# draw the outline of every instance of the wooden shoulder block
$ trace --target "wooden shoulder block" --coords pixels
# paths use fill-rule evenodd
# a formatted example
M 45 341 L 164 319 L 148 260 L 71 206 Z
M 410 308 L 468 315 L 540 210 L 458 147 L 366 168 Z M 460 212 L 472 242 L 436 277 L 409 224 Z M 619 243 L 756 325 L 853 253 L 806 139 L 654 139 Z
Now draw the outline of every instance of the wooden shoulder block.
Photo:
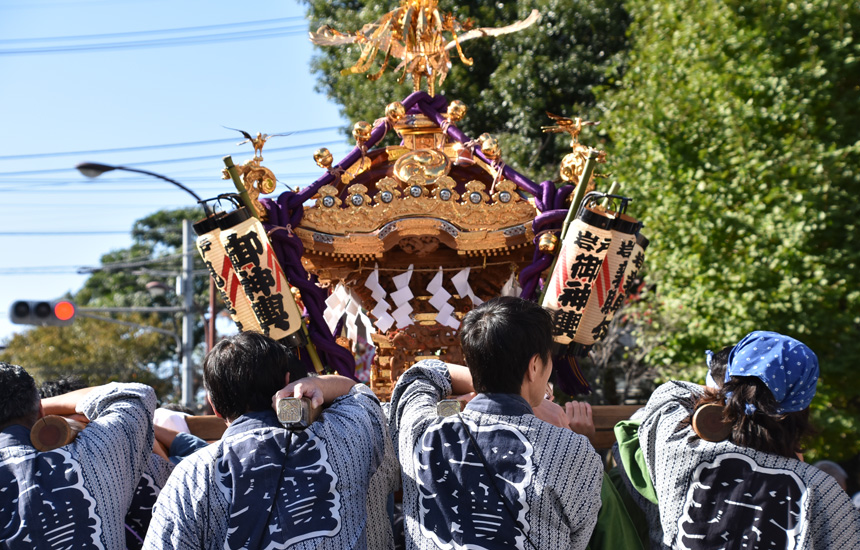
M 226 421 L 213 415 L 200 415 L 198 416 L 189 416 L 185 417 L 190 433 L 207 441 L 214 441 L 220 439 L 223 434 L 226 430 Z

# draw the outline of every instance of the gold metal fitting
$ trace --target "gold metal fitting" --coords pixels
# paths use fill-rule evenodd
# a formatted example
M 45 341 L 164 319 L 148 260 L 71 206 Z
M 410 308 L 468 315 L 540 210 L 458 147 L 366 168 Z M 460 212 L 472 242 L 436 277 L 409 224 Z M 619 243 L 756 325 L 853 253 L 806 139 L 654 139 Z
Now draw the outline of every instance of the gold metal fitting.
M 493 161 L 497 160 L 501 155 L 501 149 L 498 141 L 495 138 L 489 137 L 487 139 L 483 140 L 481 148 L 484 154 L 488 160 Z
M 317 165 L 322 168 L 326 169 L 330 168 L 333 162 L 333 157 L 331 152 L 326 148 L 320 148 L 314 153 L 313 157 Z
M 462 101 L 458 100 L 453 100 L 448 106 L 446 117 L 449 121 L 453 122 L 457 122 L 463 119 L 467 112 L 467 107 Z
M 356 122 L 353 128 L 352 134 L 358 144 L 362 145 L 370 139 L 372 128 L 370 124 L 364 121 Z
M 402 103 L 398 102 L 392 102 L 386 106 L 385 115 L 392 124 L 396 123 L 404 117 L 406 113 L 405 109 Z
M 552 233 L 544 233 L 539 240 L 538 247 L 539 251 L 546 253 L 554 253 L 557 247 L 558 243 L 558 238 Z

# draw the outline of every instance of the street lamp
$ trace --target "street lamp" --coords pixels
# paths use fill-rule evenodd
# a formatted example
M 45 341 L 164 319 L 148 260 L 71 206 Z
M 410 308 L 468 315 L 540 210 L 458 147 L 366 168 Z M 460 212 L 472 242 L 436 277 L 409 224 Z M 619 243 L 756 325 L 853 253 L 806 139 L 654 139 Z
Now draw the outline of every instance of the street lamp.
M 182 270 L 180 278 L 180 293 L 183 297 L 183 305 L 180 310 L 183 316 L 181 339 L 182 351 L 181 383 L 182 387 L 182 404 L 188 407 L 193 406 L 193 375 L 194 367 L 192 359 L 193 345 L 193 326 L 192 322 L 193 304 L 193 290 L 192 229 L 190 220 L 183 220 L 182 231 Z M 144 174 L 164 180 L 189 193 L 202 206 L 207 217 L 212 214 L 205 202 L 194 192 L 182 184 L 168 177 L 149 171 L 121 166 L 114 166 L 95 163 L 80 163 L 76 167 L 85 177 L 94 178 L 109 171 L 120 170 Z M 212 284 L 210 280 L 210 294 L 212 291 Z
M 159 178 L 172 184 L 183 190 L 193 196 L 198 203 L 202 206 L 207 216 L 212 214 L 205 202 L 194 192 L 182 184 L 172 179 L 160 174 L 140 169 L 122 166 L 115 166 L 96 163 L 81 163 L 75 166 L 84 176 L 93 179 L 109 171 L 118 170 L 139 173 Z

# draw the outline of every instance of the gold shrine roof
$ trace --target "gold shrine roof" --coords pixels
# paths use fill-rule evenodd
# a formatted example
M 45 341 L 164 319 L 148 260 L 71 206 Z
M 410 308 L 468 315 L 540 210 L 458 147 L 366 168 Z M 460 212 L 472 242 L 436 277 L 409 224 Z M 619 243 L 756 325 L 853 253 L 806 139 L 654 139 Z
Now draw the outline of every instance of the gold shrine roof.
M 422 115 L 408 115 L 395 126 L 403 144 L 369 151 L 335 179 L 335 183 L 321 187 L 312 206 L 306 206 L 301 224 L 295 231 L 309 252 L 360 259 L 379 258 L 396 245 L 421 254 L 420 242 L 442 244 L 462 255 L 493 255 L 532 244 L 532 222 L 537 212 L 532 202 L 522 197 L 513 182 L 504 178 L 495 167 L 481 161 L 459 143 L 449 143 L 439 127 Z M 409 239 L 418 239 L 411 245 Z

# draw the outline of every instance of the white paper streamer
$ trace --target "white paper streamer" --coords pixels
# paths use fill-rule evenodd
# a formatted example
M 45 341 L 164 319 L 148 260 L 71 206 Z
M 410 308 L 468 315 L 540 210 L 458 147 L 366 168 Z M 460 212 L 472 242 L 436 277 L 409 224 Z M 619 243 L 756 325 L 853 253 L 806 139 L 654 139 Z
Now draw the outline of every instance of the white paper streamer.
M 520 297 L 522 290 L 513 272 L 512 272 L 507 282 L 503 286 L 501 290 L 501 296 L 507 296 Z
M 444 275 L 441 265 L 437 274 L 430 282 L 426 288 L 431 295 L 430 304 L 439 311 L 435 318 L 436 322 L 454 329 L 459 328 L 460 322 L 453 316 L 454 308 L 448 301 L 452 295 L 443 287 Z
M 468 267 L 456 274 L 451 280 L 455 287 L 460 297 L 469 297 L 474 305 L 477 306 L 484 302 L 475 295 L 468 281 L 470 270 Z
M 408 285 L 411 279 L 413 271 L 413 265 L 411 263 L 405 272 L 391 278 L 397 290 L 391 294 L 393 300 L 398 307 L 391 314 L 397 323 L 397 328 L 403 328 L 412 324 L 411 314 L 413 309 L 409 302 L 414 296 Z
M 337 324 L 344 312 L 350 298 L 345 288 L 342 283 L 338 283 L 333 292 L 325 300 L 327 307 L 323 315 L 330 332 L 334 332 Z
M 376 301 L 376 305 L 371 312 L 376 319 L 375 326 L 383 333 L 387 332 L 394 323 L 394 319 L 388 312 L 390 305 L 385 298 L 387 294 L 379 283 L 378 263 L 374 265 L 374 271 L 366 278 L 365 286 L 371 290 L 373 299 Z

